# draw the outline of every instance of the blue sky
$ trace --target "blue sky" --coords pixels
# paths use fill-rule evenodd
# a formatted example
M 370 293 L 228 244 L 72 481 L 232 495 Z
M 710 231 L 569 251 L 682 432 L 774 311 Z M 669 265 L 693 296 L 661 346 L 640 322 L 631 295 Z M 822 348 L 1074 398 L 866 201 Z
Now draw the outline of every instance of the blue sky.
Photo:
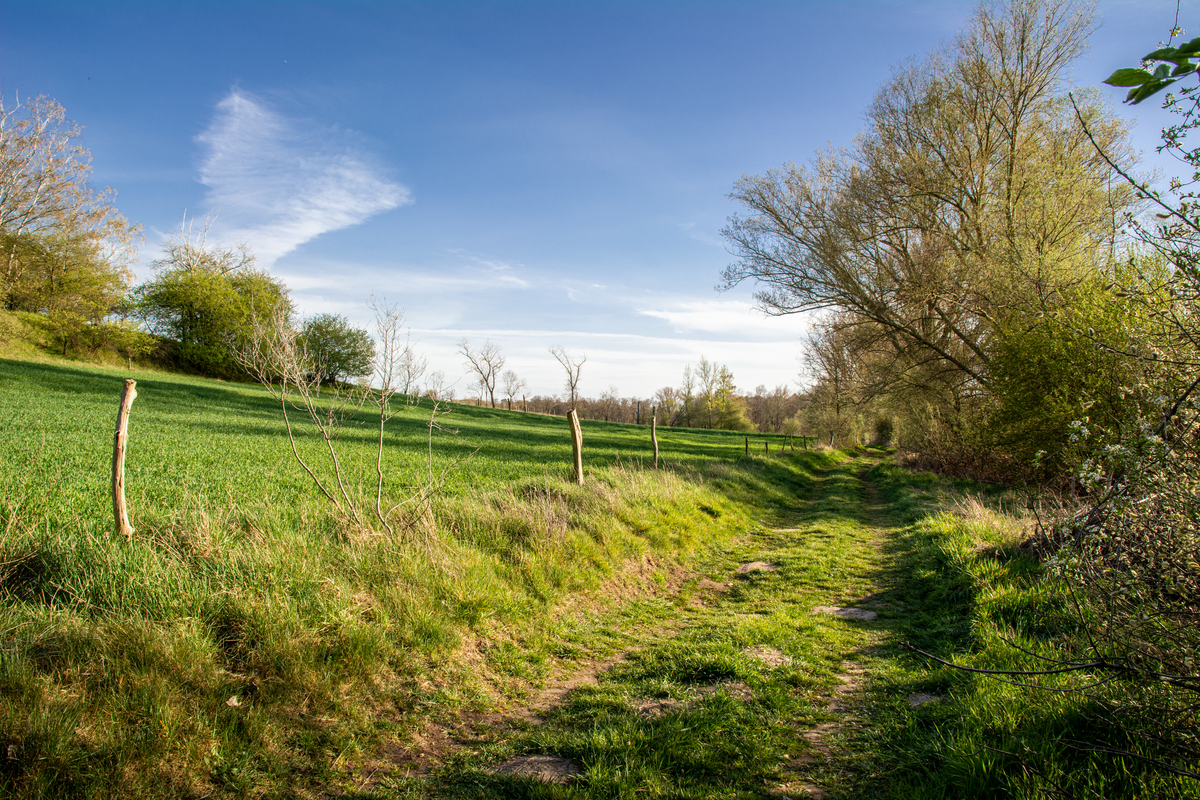
M 730 260 L 718 232 L 736 206 L 726 197 L 737 177 L 810 157 L 818 147 L 850 143 L 876 90 L 903 59 L 920 56 L 958 31 L 974 6 L 968 2 L 618 2 L 28 3 L 0 0 L 0 92 L 52 96 L 84 127 L 97 185 L 116 188 L 120 211 L 145 227 L 141 274 L 184 215 L 216 213 L 215 237 L 248 242 L 264 265 L 289 285 L 301 313 L 336 312 L 368 326 L 367 297 L 380 294 L 404 308 L 419 349 L 452 381 L 466 374 L 454 343 L 496 341 L 534 393 L 562 393 L 562 372 L 546 350 L 554 344 L 588 355 L 580 390 L 594 396 L 614 385 L 622 395 L 646 397 L 662 385 L 677 385 L 684 365 L 704 356 L 730 366 L 741 389 L 796 382 L 806 320 L 765 317 L 754 310 L 750 286 L 718 294 L 719 272 Z M 1093 84 L 1150 49 L 1174 20 L 1175 2 L 1100 2 L 1092 52 L 1075 70 L 1079 85 Z M 1156 109 L 1139 109 L 1135 143 L 1151 152 L 1163 119 Z M 1180 24 L 1200 36 L 1199 2 L 1185 2 Z

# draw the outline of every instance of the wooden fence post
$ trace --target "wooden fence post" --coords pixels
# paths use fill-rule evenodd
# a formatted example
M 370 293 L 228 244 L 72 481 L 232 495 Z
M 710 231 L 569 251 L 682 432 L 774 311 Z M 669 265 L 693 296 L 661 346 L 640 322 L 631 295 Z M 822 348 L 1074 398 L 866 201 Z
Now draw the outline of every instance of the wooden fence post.
M 764 441 L 764 451 L 765 455 L 769 456 L 770 452 L 769 447 L 769 441 Z
M 117 416 L 112 465 L 112 492 L 115 523 L 117 532 L 131 542 L 133 531 L 128 519 L 124 488 L 124 467 L 127 437 L 128 419 L 131 406 L 137 395 L 135 380 L 126 379 Z
M 652 407 L 651 411 L 652 415 L 651 424 L 651 437 L 654 453 L 654 465 L 657 470 L 659 463 L 659 446 L 656 433 L 657 421 L 657 411 L 656 407 Z
M 581 427 L 578 415 L 576 409 L 571 409 L 569 415 L 569 419 L 571 426 L 574 466 L 574 474 L 573 478 L 574 482 L 580 485 L 584 483 L 583 477 L 582 458 L 582 438 Z
M 749 455 L 749 436 L 745 437 L 745 454 L 748 458 Z

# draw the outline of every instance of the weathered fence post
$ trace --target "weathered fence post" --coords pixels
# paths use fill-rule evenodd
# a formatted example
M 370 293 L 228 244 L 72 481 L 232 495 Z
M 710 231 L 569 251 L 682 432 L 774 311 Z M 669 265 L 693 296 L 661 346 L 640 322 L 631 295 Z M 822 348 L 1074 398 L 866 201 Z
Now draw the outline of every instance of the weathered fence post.
M 572 409 L 569 414 L 569 419 L 571 426 L 574 466 L 574 474 L 573 478 L 574 482 L 580 485 L 584 483 L 583 477 L 582 458 L 582 436 L 580 422 L 576 409 Z
M 769 447 L 769 441 L 764 441 L 764 451 L 765 455 L 769 456 L 770 452 Z
M 129 542 L 132 538 L 133 530 L 128 519 L 124 488 L 124 467 L 127 437 L 128 419 L 131 406 L 137 395 L 135 380 L 126 379 L 117 416 L 112 465 L 112 492 L 115 523 L 117 533 L 124 536 Z
M 745 454 L 748 458 L 749 455 L 749 436 L 745 437 Z
M 654 464 L 656 469 L 658 468 L 659 460 L 659 446 L 656 433 L 657 421 L 657 411 L 656 407 L 652 407 L 651 412 L 651 437 L 654 453 Z

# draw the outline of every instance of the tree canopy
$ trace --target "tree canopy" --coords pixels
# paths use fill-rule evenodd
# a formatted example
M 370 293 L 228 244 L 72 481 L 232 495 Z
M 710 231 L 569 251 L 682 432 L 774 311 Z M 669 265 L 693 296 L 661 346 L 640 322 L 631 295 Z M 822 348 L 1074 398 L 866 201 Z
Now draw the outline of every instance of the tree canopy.
M 375 355 L 375 345 L 366 330 L 354 328 L 345 316 L 330 314 L 321 314 L 305 320 L 300 330 L 300 341 L 324 382 L 329 383 L 368 375 L 372 372 Z
M 233 352 L 249 342 L 253 318 L 271 318 L 281 307 L 290 315 L 292 307 L 286 286 L 266 272 L 255 267 L 253 253 L 244 245 L 209 245 L 204 232 L 192 238 L 185 229 L 164 245 L 164 257 L 153 262 L 154 276 L 135 289 L 137 313 L 152 333 L 174 340 L 177 344 L 175 359 L 179 367 L 214 376 L 233 376 L 241 373 Z
M 51 99 L 40 96 L 8 105 L 0 96 L 0 299 L 5 309 L 74 316 L 95 324 L 108 314 L 127 290 L 131 274 L 129 268 L 139 231 L 115 209 L 113 189 L 96 190 L 89 183 L 91 156 L 87 149 L 76 143 L 83 129 L 66 118 L 64 108 Z

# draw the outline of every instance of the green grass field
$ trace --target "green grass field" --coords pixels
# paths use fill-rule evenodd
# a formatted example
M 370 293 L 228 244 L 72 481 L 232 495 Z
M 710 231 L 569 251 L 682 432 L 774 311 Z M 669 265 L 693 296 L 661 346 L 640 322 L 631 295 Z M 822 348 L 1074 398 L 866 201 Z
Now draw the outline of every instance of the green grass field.
M 566 420 L 459 406 L 441 422 L 458 430 L 434 436 L 434 471 L 456 463 L 432 509 L 437 526 L 419 525 L 390 536 L 337 517 L 295 463 L 277 409 L 262 388 L 139 372 L 127 460 L 127 491 L 135 533 L 131 546 L 114 537 L 109 486 L 112 433 L 124 371 L 72 365 L 0 361 L 0 503 L 4 533 L 0 561 L 3 709 L 0 744 L 14 754 L 0 771 L 0 785 L 34 796 L 167 796 L 214 791 L 259 793 L 272 787 L 320 784 L 427 703 L 443 708 L 482 706 L 540 676 L 576 626 L 592 629 L 584 610 L 614 594 L 651 594 L 675 561 L 751 526 L 751 516 L 789 502 L 784 471 L 745 457 L 742 436 L 700 431 L 662 430 L 663 470 L 647 469 L 648 429 L 584 423 L 587 485 L 568 484 L 570 447 Z M 417 406 L 389 423 L 385 448 L 389 493 L 398 499 L 425 474 L 427 409 Z M 374 494 L 373 419 L 366 411 L 348 421 L 339 447 L 353 493 Z M 301 427 L 299 450 L 318 464 L 321 441 Z
M 742 434 L 660 428 L 663 469 L 650 467 L 647 428 L 584 422 L 586 484 L 570 484 L 568 423 L 560 419 L 455 405 L 433 442 L 433 470 L 452 469 L 426 513 L 396 519 L 395 535 L 335 513 L 294 461 L 277 408 L 259 387 L 139 372 L 127 462 L 133 541 L 115 537 L 108 488 L 113 429 L 123 370 L 3 360 L 0 374 L 0 796 L 39 798 L 353 797 L 358 798 L 798 798 L 818 789 L 828 798 L 1200 797 L 1195 780 L 1167 777 L 1136 758 L 1115 758 L 1062 742 L 1113 739 L 1095 723 L 1108 695 L 1059 692 L 1090 680 L 1085 673 L 1039 678 L 1036 690 L 943 668 L 900 647 L 903 642 L 977 668 L 1029 669 L 1045 664 L 1012 645 L 1056 659 L 1078 646 L 1073 620 L 1043 564 L 1018 546 L 1028 532 L 1021 519 L 994 510 L 1004 493 L 916 474 L 887 463 L 884 452 L 782 451 L 756 436 L 748 458 Z M 385 446 L 389 497 L 401 500 L 426 472 L 428 407 L 414 407 L 389 424 Z M 367 410 L 348 421 L 340 446 L 351 492 L 362 501 L 374 493 L 373 419 Z M 565 787 L 496 773 L 495 765 L 522 753 L 565 756 L 580 766 L 579 778 Z M 520 709 L 546 682 L 624 652 L 626 658 L 530 720 Z M 302 425 L 297 447 L 330 478 L 318 438 Z M 866 622 L 813 613 L 819 606 L 862 606 L 879 614 Z M 769 648 L 791 660 L 775 667 L 755 658 L 753 648 Z M 738 564 L 771 561 L 776 571 L 738 574 Z M 1117 742 L 1141 753 L 1144 741 Z

